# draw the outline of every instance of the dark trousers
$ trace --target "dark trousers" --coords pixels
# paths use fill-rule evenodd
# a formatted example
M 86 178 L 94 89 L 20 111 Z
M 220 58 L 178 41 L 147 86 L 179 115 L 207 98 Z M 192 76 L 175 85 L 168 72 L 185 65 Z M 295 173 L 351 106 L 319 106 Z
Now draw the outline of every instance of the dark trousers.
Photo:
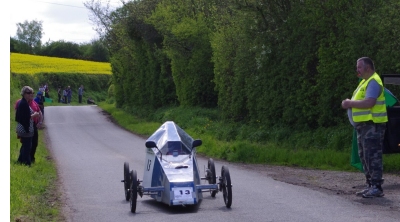
M 67 103 L 67 96 L 64 96 L 64 103 Z
M 82 103 L 82 95 L 77 96 L 79 97 L 79 103 Z
M 32 137 L 21 137 L 22 147 L 21 145 L 19 157 L 18 160 L 18 162 L 22 164 L 29 165 L 30 167 L 31 163 L 31 159 L 30 154 L 32 146 Z
M 38 130 L 36 126 L 34 126 L 34 134 L 32 138 L 32 146 L 30 154 L 32 164 L 33 163 L 35 162 L 35 157 L 36 149 L 38 145 Z
M 59 93 L 58 98 L 58 103 L 62 102 L 61 101 L 61 95 Z
M 383 164 L 382 156 L 383 152 L 383 144 L 386 127 L 386 124 L 363 123 L 359 123 L 356 127 L 357 134 L 358 150 L 359 156 L 363 166 L 364 173 L 368 181 L 370 177 L 371 185 L 375 185 L 379 186 L 382 184 Z

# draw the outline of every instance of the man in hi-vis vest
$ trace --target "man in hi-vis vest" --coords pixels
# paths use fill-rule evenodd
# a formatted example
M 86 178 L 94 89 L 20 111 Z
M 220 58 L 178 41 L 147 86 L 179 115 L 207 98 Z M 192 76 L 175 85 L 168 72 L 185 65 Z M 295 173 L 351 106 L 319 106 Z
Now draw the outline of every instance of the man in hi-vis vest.
M 343 100 L 341 105 L 343 109 L 347 109 L 350 123 L 354 126 L 357 133 L 358 153 L 363 166 L 363 170 L 366 177 L 367 188 L 356 193 L 356 195 L 368 198 L 384 196 L 382 186 L 383 182 L 382 174 L 383 170 L 382 157 L 384 136 L 386 128 L 387 116 L 383 84 L 380 77 L 375 71 L 374 63 L 369 57 L 363 57 L 357 60 L 357 74 L 363 79 L 359 84 L 357 88 L 353 93 L 352 98 Z

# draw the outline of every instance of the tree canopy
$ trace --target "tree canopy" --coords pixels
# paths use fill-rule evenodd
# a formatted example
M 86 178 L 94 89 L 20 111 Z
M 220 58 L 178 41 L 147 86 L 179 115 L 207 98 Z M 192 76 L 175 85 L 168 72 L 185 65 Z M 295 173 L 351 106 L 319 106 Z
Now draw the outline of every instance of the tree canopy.
M 16 36 L 20 43 L 22 43 L 18 45 L 19 52 L 20 51 L 24 53 L 36 54 L 40 49 L 42 43 L 41 40 L 43 34 L 43 21 L 39 21 L 35 20 L 29 21 L 26 20 L 22 23 L 17 23 L 17 31 Z

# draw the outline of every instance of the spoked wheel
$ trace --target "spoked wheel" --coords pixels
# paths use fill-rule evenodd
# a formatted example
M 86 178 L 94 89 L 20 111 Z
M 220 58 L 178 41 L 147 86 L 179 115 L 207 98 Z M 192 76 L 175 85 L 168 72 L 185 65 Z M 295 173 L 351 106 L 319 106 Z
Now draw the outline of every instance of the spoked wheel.
M 130 177 L 131 182 L 130 191 L 130 209 L 132 213 L 134 213 L 136 212 L 137 196 L 137 185 L 138 187 L 137 175 L 136 171 L 132 170 L 130 174 L 131 174 Z
M 222 180 L 221 183 L 221 187 L 223 194 L 224 201 L 227 208 L 230 208 L 232 203 L 232 187 L 230 175 L 228 166 L 222 166 L 221 171 L 221 176 Z
M 124 185 L 125 197 L 126 201 L 129 201 L 130 197 L 130 194 L 128 190 L 130 185 L 130 179 L 129 168 L 129 164 L 130 163 L 126 162 L 124 164 Z
M 216 174 L 214 162 L 212 158 L 211 157 L 208 161 L 208 166 L 206 178 L 207 178 L 209 184 L 215 184 L 216 182 Z M 215 196 L 217 192 L 216 190 L 211 190 L 210 192 L 212 197 L 216 197 Z

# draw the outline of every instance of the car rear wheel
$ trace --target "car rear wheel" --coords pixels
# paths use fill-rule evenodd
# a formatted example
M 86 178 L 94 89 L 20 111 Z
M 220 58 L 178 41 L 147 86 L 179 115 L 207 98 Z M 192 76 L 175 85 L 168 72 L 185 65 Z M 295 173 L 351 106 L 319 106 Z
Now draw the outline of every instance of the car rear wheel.
M 136 212 L 137 196 L 137 189 L 138 183 L 137 178 L 137 174 L 135 170 L 132 170 L 130 174 L 131 174 L 130 179 L 131 183 L 130 190 L 130 209 L 132 213 L 134 213 Z
M 129 201 L 130 197 L 129 189 L 130 183 L 129 167 L 129 163 L 127 162 L 125 162 L 124 165 L 124 185 L 125 197 L 126 201 Z
M 227 208 L 230 208 L 232 203 L 232 187 L 230 175 L 228 166 L 222 166 L 221 170 L 221 174 L 222 180 L 221 187 L 223 194 L 224 201 Z

